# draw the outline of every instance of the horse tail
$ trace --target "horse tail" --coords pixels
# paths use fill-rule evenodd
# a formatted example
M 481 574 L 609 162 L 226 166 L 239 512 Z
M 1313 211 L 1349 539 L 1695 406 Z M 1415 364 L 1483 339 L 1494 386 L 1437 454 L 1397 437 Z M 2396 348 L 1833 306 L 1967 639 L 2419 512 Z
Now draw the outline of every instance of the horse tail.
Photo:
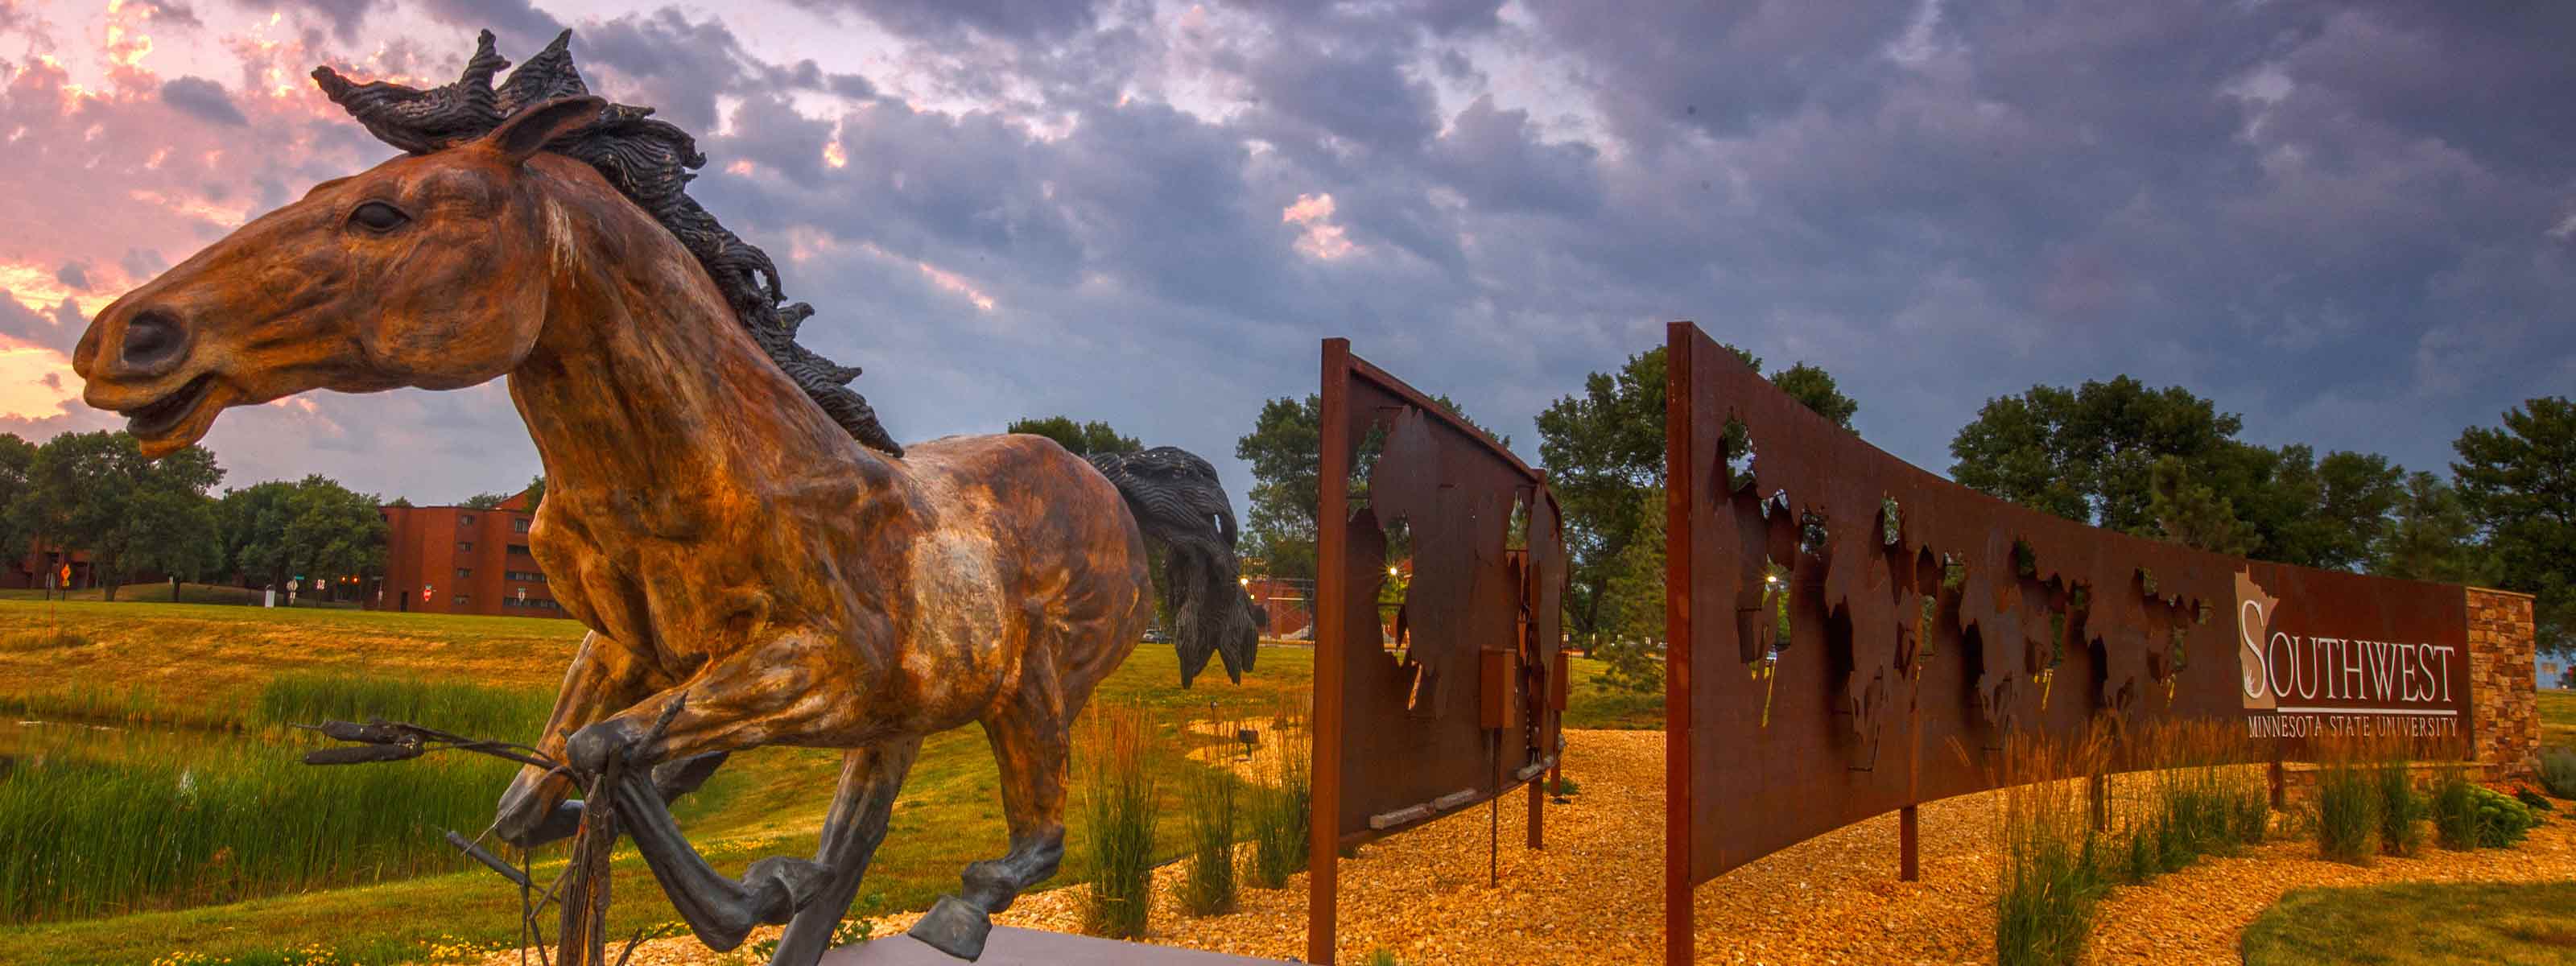
M 1221 658 L 1229 678 L 1238 684 L 1243 673 L 1252 669 L 1257 653 L 1257 630 L 1263 616 L 1240 586 L 1235 554 L 1236 524 L 1228 498 L 1211 463 L 1175 447 L 1158 447 L 1133 453 L 1091 454 L 1087 460 L 1113 483 L 1126 502 L 1150 546 L 1161 553 L 1165 592 L 1177 625 L 1172 636 L 1185 689 L 1213 655 Z

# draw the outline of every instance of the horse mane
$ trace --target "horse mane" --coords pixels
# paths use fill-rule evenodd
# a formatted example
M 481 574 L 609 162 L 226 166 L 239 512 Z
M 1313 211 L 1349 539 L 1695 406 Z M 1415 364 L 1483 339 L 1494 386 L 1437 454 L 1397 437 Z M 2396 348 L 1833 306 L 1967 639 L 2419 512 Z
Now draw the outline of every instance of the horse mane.
M 862 370 L 838 364 L 798 344 L 795 333 L 814 310 L 804 302 L 786 303 L 775 264 L 763 251 L 734 235 L 685 193 L 685 185 L 706 162 L 690 135 L 670 123 L 650 118 L 653 108 L 610 104 L 594 124 L 556 139 L 547 148 L 585 162 L 673 234 L 703 266 L 753 339 L 785 374 L 861 444 L 898 456 L 903 455 L 864 398 L 847 386 Z M 477 48 L 458 81 L 425 91 L 389 82 L 353 83 L 325 65 L 311 73 L 321 90 L 382 141 L 415 155 L 430 154 L 481 137 L 518 112 L 554 99 L 590 93 L 570 59 L 570 29 L 495 85 L 492 78 L 510 63 L 495 53 L 493 33 L 479 33 Z

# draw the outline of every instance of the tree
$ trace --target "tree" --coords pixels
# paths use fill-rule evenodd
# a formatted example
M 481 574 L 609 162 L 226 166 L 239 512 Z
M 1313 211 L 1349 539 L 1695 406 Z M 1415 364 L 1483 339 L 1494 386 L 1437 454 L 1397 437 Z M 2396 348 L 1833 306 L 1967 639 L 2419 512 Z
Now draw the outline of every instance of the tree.
M 1067 416 L 1058 415 L 1049 417 L 1015 420 L 1006 427 L 1006 433 L 1041 435 L 1054 440 L 1076 456 L 1087 456 L 1104 453 L 1132 453 L 1143 449 L 1142 444 L 1135 438 L 1119 434 L 1105 422 L 1093 421 L 1077 423 Z
M 1646 525 L 1661 526 L 1661 499 L 1647 499 L 1664 485 L 1667 351 L 1659 347 L 1630 357 L 1616 372 L 1588 374 L 1582 395 L 1562 397 L 1537 417 L 1541 455 L 1563 511 L 1563 525 L 1570 566 L 1564 615 L 1577 633 L 1614 634 L 1617 621 L 1604 619 L 1605 593 Z M 1830 373 L 1804 362 L 1770 375 L 1773 384 L 1844 429 L 1850 429 L 1859 403 L 1842 393 Z M 1728 350 L 1748 367 L 1760 371 L 1761 359 L 1731 345 Z M 1659 588 L 1650 609 L 1659 627 L 1662 602 Z
M 2150 486 L 2156 461 L 2171 455 L 2194 471 L 2216 457 L 2242 427 L 2238 414 L 2217 412 L 2213 404 L 2177 386 L 2154 391 L 2123 375 L 2109 382 L 2089 381 L 2075 390 L 2037 385 L 2023 395 L 1991 399 L 1953 439 L 1951 479 L 1982 492 L 2107 529 L 2141 533 L 2152 523 Z
M 526 506 L 527 512 L 533 514 L 540 509 L 547 489 L 547 478 L 542 474 L 538 474 L 532 478 L 527 488 L 523 491 L 527 497 Z
M 2468 427 L 2453 445 L 2461 460 L 2451 464 L 2460 500 L 2467 513 L 2486 534 L 2486 544 L 2496 557 L 2502 588 L 2534 594 L 2539 648 L 2553 652 L 2576 651 L 2576 408 L 2565 396 L 2533 398 L 2503 414 L 2501 428 Z
M 99 432 L 62 434 L 38 448 L 28 466 L 26 487 L 10 508 L 19 528 L 63 551 L 87 551 L 104 598 L 112 602 L 124 577 L 138 569 L 165 568 L 177 576 L 195 576 L 215 561 L 217 535 L 204 495 L 223 475 L 210 451 L 191 445 L 155 461 L 146 460 L 132 437 L 124 432 Z
M 18 523 L 19 514 L 13 509 L 19 498 L 29 487 L 28 474 L 37 452 L 37 447 L 14 434 L 0 432 L 0 560 L 15 559 L 28 550 L 29 533 Z
M 2393 524 L 2374 556 L 2371 572 L 2385 576 L 2437 582 L 2493 586 L 2501 580 L 2492 554 L 2478 540 L 2478 525 L 2466 509 L 2456 489 L 2428 471 L 2410 474 Z
M 2150 515 L 2162 537 L 2203 550 L 2228 554 L 2245 554 L 2256 540 L 2253 528 L 2240 521 L 2230 501 L 2218 495 L 2212 487 L 2193 478 L 2186 464 L 2178 457 L 2168 455 L 2158 458 L 2151 472 Z
M 219 504 L 219 516 L 230 561 L 242 573 L 279 588 L 295 576 L 320 581 L 336 575 L 367 575 L 381 570 L 388 531 L 375 497 L 356 493 L 325 477 L 313 474 L 298 482 L 270 481 L 227 493 Z
M 2380 455 L 2335 450 L 2320 458 L 2305 444 L 2271 449 L 2235 439 L 2243 420 L 2178 386 L 2152 390 L 2124 375 L 2108 382 L 2090 381 L 2073 390 L 2039 385 L 2018 396 L 1990 400 L 1953 439 L 1953 480 L 1998 497 L 2095 526 L 2180 542 L 2197 548 L 2313 567 L 2350 570 L 2367 565 L 2386 535 L 2403 492 L 2404 470 Z
M 469 509 L 486 510 L 495 509 L 510 498 L 513 494 L 493 492 L 486 492 L 470 496 L 461 501 L 458 506 Z
M 1255 482 L 1249 494 L 1249 512 L 1242 529 L 1246 544 L 1245 555 L 1262 560 L 1262 572 L 1273 576 L 1312 579 L 1315 575 L 1316 510 L 1320 499 L 1320 395 L 1310 394 L 1303 399 L 1281 398 L 1266 401 L 1253 430 L 1239 439 L 1235 455 L 1250 464 Z M 1353 468 L 1352 498 L 1364 497 L 1366 472 L 1373 465 L 1380 443 L 1373 437 L 1362 440 Z M 1454 401 L 1444 395 L 1432 397 L 1443 409 L 1492 436 L 1490 429 L 1474 422 Z M 1508 448 L 1511 438 L 1497 435 L 1497 441 Z M 1400 555 L 1394 546 L 1389 553 Z
M 1665 638 L 1666 527 L 1663 513 L 1664 489 L 1657 485 L 1638 492 L 1640 527 L 1609 568 L 1609 576 L 1603 587 L 1595 629 L 1584 637 L 1607 668 L 1596 680 L 1613 687 L 1645 693 L 1660 693 L 1663 683 L 1663 649 L 1654 645 Z

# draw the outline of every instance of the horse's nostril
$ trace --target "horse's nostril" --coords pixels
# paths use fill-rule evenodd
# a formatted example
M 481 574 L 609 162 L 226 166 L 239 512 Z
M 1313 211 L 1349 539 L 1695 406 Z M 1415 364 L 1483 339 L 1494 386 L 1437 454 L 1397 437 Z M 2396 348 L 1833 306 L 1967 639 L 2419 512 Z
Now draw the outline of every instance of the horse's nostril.
M 126 323 L 120 357 L 128 366 L 146 370 L 164 367 L 176 361 L 183 354 L 187 341 L 187 332 L 173 314 L 159 309 L 147 309 L 135 314 Z

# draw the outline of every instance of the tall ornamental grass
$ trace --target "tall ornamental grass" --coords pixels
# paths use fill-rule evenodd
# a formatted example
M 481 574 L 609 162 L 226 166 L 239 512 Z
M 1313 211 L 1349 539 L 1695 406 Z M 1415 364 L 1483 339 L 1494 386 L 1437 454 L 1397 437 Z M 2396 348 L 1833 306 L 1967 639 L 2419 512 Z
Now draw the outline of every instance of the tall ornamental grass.
M 1148 765 L 1153 724 L 1142 706 L 1102 706 L 1089 722 L 1079 800 L 1091 888 L 1083 895 L 1080 907 L 1085 932 L 1113 938 L 1133 938 L 1144 933 L 1150 911 L 1157 819 L 1156 780 Z
M 1312 795 L 1309 752 L 1311 747 L 1303 722 L 1282 714 L 1273 719 L 1269 742 L 1257 757 L 1264 785 L 1254 793 L 1249 811 L 1253 848 L 1247 876 L 1256 887 L 1267 889 L 1283 888 L 1292 874 L 1304 870 L 1309 851 Z
M 2086 779 L 2106 773 L 2108 743 L 2100 729 L 2090 729 L 2081 739 L 2067 743 L 2047 736 L 2011 735 L 1990 767 L 1997 794 L 2004 852 L 1995 902 L 1997 962 L 2003 966 L 2055 966 L 2079 962 L 2083 957 L 2096 907 L 2108 887 L 2091 824 Z
M 2327 748 L 2317 773 L 2316 816 L 2320 856 L 2326 860 L 2366 866 L 2379 850 L 2382 817 L 2377 768 L 2355 749 L 2347 748 Z
M 1189 852 L 1177 894 L 1183 910 L 1194 917 L 1227 913 L 1235 907 L 1238 888 L 1235 848 L 1241 782 L 1232 772 L 1221 767 L 1194 768 L 1186 779 L 1184 812 Z
M 2411 757 L 2401 750 L 2381 759 L 2375 775 L 2378 792 L 2379 848 L 2385 854 L 2408 857 L 2418 854 L 2425 840 L 2424 827 L 2429 811 L 2429 801 L 2413 789 Z

